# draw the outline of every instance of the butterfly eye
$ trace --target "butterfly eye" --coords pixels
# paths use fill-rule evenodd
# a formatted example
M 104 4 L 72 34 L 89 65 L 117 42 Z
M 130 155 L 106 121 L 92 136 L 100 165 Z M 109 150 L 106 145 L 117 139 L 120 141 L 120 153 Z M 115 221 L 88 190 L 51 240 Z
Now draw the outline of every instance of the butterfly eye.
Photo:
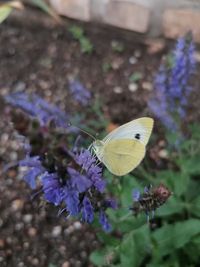
M 136 135 L 135 133 L 135 138 L 138 140 L 140 140 L 141 136 L 138 132 Z

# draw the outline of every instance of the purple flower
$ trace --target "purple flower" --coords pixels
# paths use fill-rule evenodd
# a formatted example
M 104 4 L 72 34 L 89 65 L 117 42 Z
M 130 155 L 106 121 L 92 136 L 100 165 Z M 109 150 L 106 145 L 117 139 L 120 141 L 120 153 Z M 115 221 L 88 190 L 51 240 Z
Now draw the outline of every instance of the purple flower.
M 108 219 L 104 211 L 102 210 L 100 210 L 99 215 L 99 223 L 102 225 L 102 229 L 103 228 L 105 232 L 110 232 L 112 229 L 111 225 L 108 221 Z
M 19 164 L 19 166 L 24 166 L 29 168 L 25 174 L 24 176 L 24 180 L 28 183 L 32 190 L 36 188 L 36 180 L 45 170 L 42 165 L 40 161 L 38 156 L 32 157 L 31 158 L 28 154 L 25 159 L 20 161 Z
M 88 197 L 84 197 L 83 201 L 82 202 L 82 210 L 81 208 L 82 213 L 82 217 L 83 221 L 90 223 L 93 222 L 94 218 L 94 210 L 90 200 Z
M 180 121 L 185 117 L 186 113 L 187 100 L 191 90 L 189 83 L 190 77 L 194 73 L 195 69 L 195 63 L 194 54 L 195 48 L 193 43 L 192 38 L 184 37 L 186 38 L 179 38 L 177 42 L 176 46 L 170 57 L 168 57 L 168 63 L 161 65 L 161 66 L 155 78 L 155 96 L 149 101 L 148 105 L 153 114 L 158 118 L 159 118 L 166 128 L 173 131 L 178 131 L 180 127 Z
M 82 150 L 80 153 L 75 155 L 75 160 L 82 168 L 87 174 L 87 175 L 96 189 L 100 192 L 104 192 L 106 184 L 105 180 L 102 179 L 102 169 L 96 165 L 96 160 L 91 154 L 89 151 L 90 150 Z
M 133 200 L 137 202 L 139 200 L 140 196 L 140 191 L 138 189 L 134 189 L 132 193 L 132 196 Z
M 69 127 L 68 123 L 69 119 L 66 113 L 62 111 L 57 107 L 53 105 L 48 103 L 37 95 L 35 94 L 29 95 L 23 92 L 18 92 L 16 93 L 12 93 L 6 96 L 5 97 L 6 102 L 14 107 L 20 108 L 21 109 L 28 114 L 33 117 L 37 118 L 42 126 L 43 126 L 47 125 L 50 121 L 54 122 L 56 126 L 60 127 L 67 128 Z
M 69 185 L 71 184 L 67 184 L 64 188 L 63 186 L 64 200 L 64 201 L 66 205 L 66 209 L 69 214 L 69 215 L 74 216 L 78 215 L 80 211 L 80 209 L 79 192 L 74 188 Z
M 28 183 L 31 188 L 31 189 L 35 189 L 36 187 L 36 178 L 40 175 L 42 174 L 42 170 L 38 168 L 34 167 L 30 169 L 29 169 L 24 176 L 24 180 Z
M 70 181 L 73 188 L 77 188 L 75 189 L 80 193 L 87 191 L 87 189 L 91 187 L 92 183 L 88 177 L 79 173 L 79 172 L 69 167 L 68 166 L 67 170 L 70 175 L 71 178 Z
M 41 180 L 45 199 L 49 202 L 52 203 L 57 206 L 58 205 L 62 202 L 63 198 L 63 194 L 61 185 L 57 176 L 58 175 L 54 173 L 48 174 L 50 173 L 46 172 L 42 175 Z
M 84 106 L 88 105 L 88 103 L 91 98 L 91 93 L 78 81 L 70 81 L 69 86 L 69 88 L 74 100 L 78 102 L 80 104 Z
M 84 222 L 92 223 L 94 219 L 94 213 L 99 212 L 99 221 L 105 231 L 111 230 L 111 226 L 108 221 L 105 211 L 108 208 L 116 209 L 117 205 L 114 199 L 105 199 L 104 191 L 105 189 L 105 182 L 102 177 L 102 169 L 96 165 L 96 160 L 88 150 L 81 150 L 81 152 L 74 154 L 69 152 L 75 165 L 66 166 L 66 172 L 59 172 L 59 165 L 49 169 L 47 164 L 44 166 L 45 156 L 41 157 L 37 156 L 32 157 L 27 155 L 25 159 L 20 161 L 20 166 L 25 166 L 29 168 L 24 178 L 31 188 L 36 189 L 36 178 L 39 177 L 38 181 L 41 185 L 45 200 L 57 206 L 60 205 L 62 208 L 64 204 L 65 206 L 64 210 L 66 211 L 68 216 L 81 216 Z

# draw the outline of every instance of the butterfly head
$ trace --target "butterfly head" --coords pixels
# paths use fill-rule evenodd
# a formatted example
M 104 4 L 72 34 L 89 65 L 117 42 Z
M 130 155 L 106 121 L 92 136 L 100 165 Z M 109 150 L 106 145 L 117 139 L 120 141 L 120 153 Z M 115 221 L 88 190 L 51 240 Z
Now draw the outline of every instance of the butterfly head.
M 102 153 L 104 144 L 104 142 L 100 140 L 97 140 L 93 142 L 92 146 L 95 153 L 99 159 L 102 157 Z

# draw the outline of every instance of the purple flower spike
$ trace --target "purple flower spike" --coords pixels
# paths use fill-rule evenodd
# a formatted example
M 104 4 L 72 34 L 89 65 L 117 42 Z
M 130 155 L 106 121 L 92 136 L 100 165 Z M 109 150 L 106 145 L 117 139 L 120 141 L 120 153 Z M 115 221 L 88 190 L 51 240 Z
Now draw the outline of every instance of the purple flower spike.
M 194 55 L 195 49 L 191 36 L 188 35 L 184 38 L 179 38 L 177 42 L 176 46 L 174 50 L 169 58 L 170 60 L 161 66 L 155 78 L 155 96 L 149 101 L 148 105 L 153 114 L 158 118 L 159 118 L 166 128 L 171 131 L 176 132 L 180 130 L 180 122 L 185 118 L 186 114 L 186 108 L 189 96 L 191 92 L 191 88 L 189 83 L 191 75 L 194 74 L 196 64 Z
M 29 95 L 23 92 L 18 92 L 16 93 L 12 93 L 6 96 L 5 97 L 6 102 L 14 107 L 20 108 L 22 110 L 31 116 L 37 118 L 42 126 L 48 125 L 47 124 L 51 121 L 53 121 L 58 127 L 69 128 L 69 119 L 67 115 L 64 111 L 62 111 L 57 107 L 47 102 L 46 101 L 35 94 Z

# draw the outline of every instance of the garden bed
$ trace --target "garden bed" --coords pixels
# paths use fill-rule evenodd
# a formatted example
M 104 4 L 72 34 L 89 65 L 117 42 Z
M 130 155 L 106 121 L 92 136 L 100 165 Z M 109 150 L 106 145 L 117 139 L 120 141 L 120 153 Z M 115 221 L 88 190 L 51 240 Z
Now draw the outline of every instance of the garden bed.
M 94 97 L 98 97 L 102 104 L 102 111 L 106 119 L 115 124 L 120 124 L 141 116 L 150 114 L 147 108 L 147 102 L 153 91 L 153 78 L 159 66 L 162 55 L 167 51 L 169 44 L 161 51 L 152 54 L 148 46 L 134 40 L 124 40 L 123 34 L 113 34 L 111 29 L 96 32 L 88 30 L 87 26 L 86 34 L 93 46 L 91 53 L 81 53 L 80 43 L 74 39 L 68 29 L 74 22 L 69 20 L 66 26 L 53 25 L 43 14 L 32 11 L 36 16 L 44 16 L 45 23 L 26 23 L 26 17 L 23 23 L 10 18 L 0 26 L 0 91 L 1 97 L 10 92 L 15 92 L 23 90 L 29 93 L 37 93 L 48 101 L 58 105 L 68 113 L 74 114 L 82 112 L 83 108 L 71 102 L 69 95 L 68 82 L 72 77 L 78 79 L 84 86 L 90 90 Z M 88 257 L 91 251 L 99 246 L 94 230 L 87 225 L 83 225 L 70 219 L 66 220 L 57 216 L 57 210 L 49 206 L 43 206 L 40 197 L 31 198 L 31 191 L 21 179 L 14 168 L 6 174 L 1 175 L 0 182 L 0 266 L 46 266 L 50 267 L 57 266 L 68 267 L 91 266 Z M 0 158 L 1 170 L 8 162 L 19 159 L 21 149 L 11 125 L 7 122 L 7 110 L 1 104 L 0 137 Z M 192 94 L 189 110 L 188 122 L 196 121 L 200 118 L 198 90 Z M 193 83 L 198 85 L 198 80 Z M 85 25 L 80 25 L 84 29 Z M 154 130 L 158 129 L 158 124 Z

